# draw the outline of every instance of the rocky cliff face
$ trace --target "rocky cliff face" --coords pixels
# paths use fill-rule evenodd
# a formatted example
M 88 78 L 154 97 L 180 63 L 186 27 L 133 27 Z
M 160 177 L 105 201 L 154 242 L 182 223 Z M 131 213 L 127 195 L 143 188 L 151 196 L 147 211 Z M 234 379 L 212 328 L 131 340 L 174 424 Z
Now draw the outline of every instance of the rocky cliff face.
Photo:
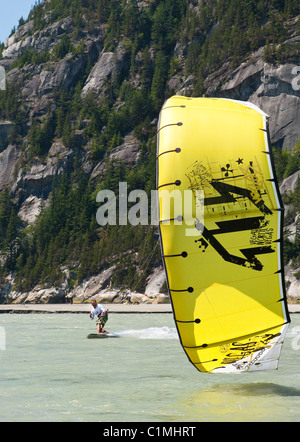
M 90 121 L 78 121 L 76 115 L 72 117 L 76 124 L 72 134 L 72 143 L 68 145 L 62 137 L 54 136 L 46 155 L 33 157 L 29 162 L 24 161 L 26 150 L 30 143 L 29 134 L 34 122 L 44 123 L 58 108 L 57 93 L 77 88 L 79 100 L 83 100 L 92 95 L 102 103 L 109 95 L 113 83 L 124 81 L 137 91 L 141 86 L 146 70 L 154 70 L 155 48 L 148 47 L 144 54 L 138 51 L 132 64 L 128 40 L 121 37 L 112 51 L 106 48 L 106 24 L 101 21 L 91 29 L 83 16 L 80 37 L 76 32 L 74 18 L 66 17 L 54 22 L 45 14 L 43 28 L 36 30 L 34 21 L 30 20 L 20 27 L 5 43 L 0 63 L 6 70 L 7 85 L 19 85 L 24 118 L 15 138 L 16 123 L 0 117 L 0 190 L 8 186 L 24 227 L 34 224 L 42 208 L 47 204 L 54 180 L 70 169 L 75 159 L 81 163 L 82 170 L 93 180 L 104 176 L 109 160 L 116 160 L 128 168 L 134 167 L 142 156 L 143 135 L 138 137 L 134 131 L 130 131 L 115 145 L 106 151 L 96 163 L 92 156 L 92 147 L 85 135 L 85 130 Z M 273 63 L 265 61 L 265 47 L 260 47 L 234 70 L 227 61 L 207 77 L 204 82 L 206 95 L 250 101 L 262 108 L 270 117 L 270 132 L 272 144 L 282 148 L 292 149 L 300 138 L 300 90 L 295 81 L 297 64 L 292 61 Z M 112 266 L 96 277 L 90 277 L 74 288 L 69 286 L 70 278 L 67 268 L 64 281 L 58 289 L 37 287 L 29 292 L 23 293 L 14 290 L 14 273 L 10 274 L 3 283 L 2 300 L 17 302 L 47 302 L 60 299 L 70 292 L 80 300 L 101 291 L 111 299 L 118 294 L 108 289 L 116 267 Z M 179 40 L 172 50 L 171 58 L 179 60 L 180 70 L 168 79 L 166 89 L 168 94 L 193 94 L 196 75 L 185 75 L 186 54 L 191 43 Z M 162 267 L 154 268 L 148 279 L 145 291 L 150 297 L 159 294 L 164 283 Z M 289 25 L 289 37 L 282 45 L 300 41 L 296 17 Z M 117 112 L 125 104 L 119 97 L 112 106 Z M 148 2 L 137 2 L 140 12 L 147 6 Z M 141 68 L 147 54 L 148 65 Z M 138 66 L 136 73 L 129 67 L 133 65 Z M 198 2 L 188 2 L 194 7 L 199 6 Z M 151 120 L 148 127 L 155 126 L 156 122 Z
M 270 136 L 273 145 L 277 147 L 291 149 L 297 144 L 300 134 L 300 89 L 293 87 L 295 80 L 297 69 L 297 65 L 293 63 L 280 64 L 276 65 L 265 62 L 263 59 L 264 47 L 256 52 L 245 62 L 231 73 L 223 75 L 218 73 L 214 74 L 207 80 L 208 92 L 209 95 L 235 99 L 241 99 L 245 101 L 249 101 L 260 107 L 269 117 Z

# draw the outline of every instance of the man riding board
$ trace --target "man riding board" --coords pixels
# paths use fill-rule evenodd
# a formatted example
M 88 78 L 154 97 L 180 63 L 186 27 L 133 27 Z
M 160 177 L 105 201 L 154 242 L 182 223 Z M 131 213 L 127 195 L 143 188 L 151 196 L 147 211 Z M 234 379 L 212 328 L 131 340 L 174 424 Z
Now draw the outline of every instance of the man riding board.
M 108 310 L 100 304 L 98 304 L 96 300 L 93 297 L 90 302 L 93 308 L 90 313 L 89 317 L 93 320 L 96 315 L 98 317 L 97 326 L 97 334 L 106 333 L 107 333 L 104 329 L 104 325 L 105 325 L 108 319 Z

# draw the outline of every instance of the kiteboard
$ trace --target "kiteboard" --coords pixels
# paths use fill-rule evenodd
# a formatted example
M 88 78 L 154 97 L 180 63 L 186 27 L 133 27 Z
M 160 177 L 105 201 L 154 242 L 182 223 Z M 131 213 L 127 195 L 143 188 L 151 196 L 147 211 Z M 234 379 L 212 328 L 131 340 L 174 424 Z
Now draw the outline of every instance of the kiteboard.
M 119 335 L 112 333 L 107 332 L 98 334 L 94 333 L 90 334 L 86 337 L 89 339 L 95 339 L 112 338 L 116 338 L 120 337 Z

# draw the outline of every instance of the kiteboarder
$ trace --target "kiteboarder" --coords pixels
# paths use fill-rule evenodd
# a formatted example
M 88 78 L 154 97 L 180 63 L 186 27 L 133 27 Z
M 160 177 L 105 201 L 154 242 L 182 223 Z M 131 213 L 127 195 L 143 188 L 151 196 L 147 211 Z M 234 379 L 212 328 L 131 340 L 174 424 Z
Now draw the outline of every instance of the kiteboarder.
M 90 302 L 93 308 L 90 313 L 89 317 L 93 320 L 96 315 L 98 317 L 97 326 L 97 332 L 98 334 L 103 333 L 107 333 L 104 329 L 104 327 L 108 319 L 108 310 L 100 304 L 98 304 L 96 300 L 93 297 Z

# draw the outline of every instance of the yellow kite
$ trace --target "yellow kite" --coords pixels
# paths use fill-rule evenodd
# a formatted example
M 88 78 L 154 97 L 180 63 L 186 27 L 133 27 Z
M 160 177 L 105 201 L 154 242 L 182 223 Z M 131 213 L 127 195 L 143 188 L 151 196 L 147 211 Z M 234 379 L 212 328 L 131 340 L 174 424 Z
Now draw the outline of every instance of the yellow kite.
M 282 253 L 283 209 L 274 170 L 268 138 L 268 116 L 252 103 L 225 99 L 174 96 L 165 102 L 160 114 L 158 129 L 157 182 L 159 197 L 159 222 L 162 253 L 175 320 L 181 343 L 190 361 L 199 371 L 227 373 L 276 369 L 284 337 L 290 321 L 286 302 Z

